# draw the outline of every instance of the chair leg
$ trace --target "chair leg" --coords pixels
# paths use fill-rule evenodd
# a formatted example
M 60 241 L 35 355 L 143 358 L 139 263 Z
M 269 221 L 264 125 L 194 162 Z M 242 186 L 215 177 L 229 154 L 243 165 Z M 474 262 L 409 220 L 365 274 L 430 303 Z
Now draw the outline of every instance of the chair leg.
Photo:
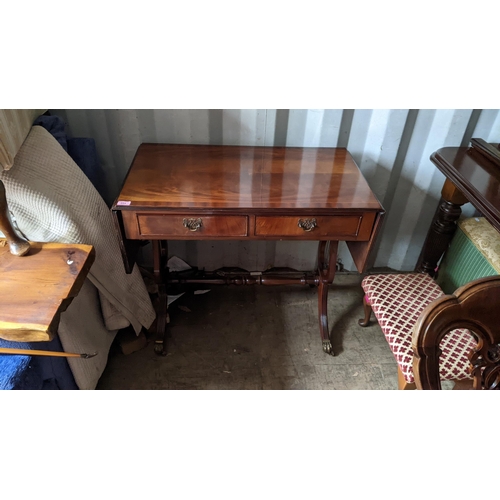
M 371 305 L 370 304 L 366 295 L 365 295 L 363 299 L 364 313 L 364 318 L 359 320 L 358 319 L 358 324 L 363 327 L 365 327 L 369 325 L 372 309 Z
M 401 390 L 413 390 L 417 389 L 415 383 L 410 383 L 406 381 L 403 374 L 398 365 L 398 389 Z

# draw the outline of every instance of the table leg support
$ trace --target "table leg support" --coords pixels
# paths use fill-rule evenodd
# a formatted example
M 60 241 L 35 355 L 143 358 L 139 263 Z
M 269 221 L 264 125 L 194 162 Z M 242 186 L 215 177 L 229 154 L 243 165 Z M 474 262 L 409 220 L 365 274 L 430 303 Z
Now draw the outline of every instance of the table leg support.
M 435 214 L 427 235 L 419 260 L 416 267 L 417 271 L 426 273 L 433 277 L 439 260 L 446 250 L 456 230 L 456 222 L 459 218 L 461 214 L 461 206 L 468 201 L 462 193 L 447 179 L 444 184 L 442 191 L 442 197 L 441 202 Z
M 328 286 L 332 283 L 335 275 L 338 246 L 338 241 L 320 241 L 318 249 L 318 271 L 319 275 L 318 294 L 318 312 L 320 332 L 324 353 L 334 355 L 333 349 L 331 344 L 328 323 Z
M 166 267 L 166 261 L 168 257 L 168 250 L 167 243 L 163 241 L 156 240 L 152 241 L 153 249 L 153 255 L 154 277 L 158 287 L 158 301 L 156 327 L 155 349 L 155 353 L 163 356 L 167 356 L 166 346 L 168 334 L 167 317 L 168 313 L 167 302 L 167 291 L 168 267 Z

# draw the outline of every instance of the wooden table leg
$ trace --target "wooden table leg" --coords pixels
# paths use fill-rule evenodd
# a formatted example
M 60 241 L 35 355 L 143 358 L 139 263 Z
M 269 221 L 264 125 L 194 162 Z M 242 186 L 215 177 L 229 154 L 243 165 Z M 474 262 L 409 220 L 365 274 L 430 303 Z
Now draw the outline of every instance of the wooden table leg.
M 328 354 L 334 355 L 330 338 L 328 323 L 328 313 L 327 309 L 328 301 L 328 287 L 333 281 L 335 275 L 338 245 L 338 241 L 320 241 L 318 249 L 318 271 L 319 275 L 318 294 L 318 308 L 320 332 L 324 352 Z
M 155 280 L 158 286 L 158 300 L 159 302 L 157 310 L 155 349 L 156 354 L 166 356 L 166 343 L 168 335 L 167 317 L 168 313 L 167 302 L 167 290 L 168 268 L 165 263 L 168 257 L 168 247 L 166 241 L 152 240 L 153 250 L 153 272 Z
M 431 276 L 435 275 L 437 263 L 447 249 L 456 229 L 456 222 L 461 214 L 461 206 L 468 202 L 467 198 L 456 187 L 449 179 L 446 179 L 442 191 L 442 198 L 439 206 L 435 214 L 430 227 L 415 270 L 419 272 L 427 273 Z

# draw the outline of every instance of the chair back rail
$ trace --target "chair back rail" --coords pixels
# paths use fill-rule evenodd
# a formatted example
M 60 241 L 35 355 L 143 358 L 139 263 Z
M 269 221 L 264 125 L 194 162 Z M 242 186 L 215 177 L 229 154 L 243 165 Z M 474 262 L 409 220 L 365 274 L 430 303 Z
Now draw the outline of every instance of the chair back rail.
M 468 329 L 478 341 L 477 347 L 469 354 L 474 389 L 500 389 L 500 276 L 493 276 L 473 281 L 457 289 L 455 293 L 438 298 L 425 308 L 415 324 L 412 337 L 413 357 L 413 370 L 417 389 L 441 389 L 439 370 L 440 342 L 445 335 L 453 329 L 462 328 Z

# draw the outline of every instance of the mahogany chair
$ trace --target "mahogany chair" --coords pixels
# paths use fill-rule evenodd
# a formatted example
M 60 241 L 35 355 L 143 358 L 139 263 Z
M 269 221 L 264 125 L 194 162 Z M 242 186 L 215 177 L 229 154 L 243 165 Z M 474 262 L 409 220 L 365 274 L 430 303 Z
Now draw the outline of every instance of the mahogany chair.
M 453 295 L 447 295 L 436 300 L 425 309 L 417 321 L 412 338 L 412 345 L 414 354 L 413 367 L 417 389 L 441 389 L 439 370 L 439 345 L 444 335 L 452 329 L 465 328 L 472 332 L 477 341 L 477 345 L 469 354 L 470 370 L 473 380 L 473 389 L 500 389 L 500 276 L 492 276 L 473 281 L 457 289 Z
M 452 295 L 445 295 L 430 276 L 421 273 L 368 275 L 363 279 L 365 318 L 359 321 L 360 326 L 368 326 L 372 310 L 379 323 L 398 365 L 398 385 L 400 389 L 441 389 L 441 380 L 452 380 L 459 383 L 472 378 L 474 389 L 486 388 L 491 389 L 499 388 L 500 372 L 500 275 L 476 280 L 460 288 Z

